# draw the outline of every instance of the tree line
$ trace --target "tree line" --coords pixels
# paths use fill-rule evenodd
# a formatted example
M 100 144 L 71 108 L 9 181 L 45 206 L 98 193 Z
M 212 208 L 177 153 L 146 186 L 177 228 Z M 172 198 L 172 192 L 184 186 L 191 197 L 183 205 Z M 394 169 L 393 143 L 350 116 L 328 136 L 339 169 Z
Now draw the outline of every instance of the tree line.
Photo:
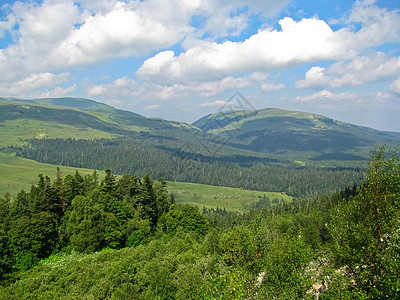
M 261 157 L 245 156 L 237 156 L 231 153 L 222 153 L 215 157 L 191 153 L 182 152 L 182 149 L 165 148 L 162 144 L 156 147 L 145 140 L 125 139 L 107 139 L 85 140 L 63 139 L 47 139 L 39 140 L 35 139 L 29 141 L 31 145 L 25 148 L 15 149 L 17 155 L 40 162 L 85 168 L 102 169 L 112 168 L 116 174 L 136 174 L 141 177 L 148 173 L 155 178 L 162 177 L 170 181 L 193 182 L 220 186 L 237 187 L 245 189 L 254 190 L 284 192 L 289 195 L 300 198 L 333 193 L 354 183 L 359 185 L 365 177 L 365 170 L 356 168 L 328 168 L 306 167 L 300 168 L 284 165 L 287 163 Z

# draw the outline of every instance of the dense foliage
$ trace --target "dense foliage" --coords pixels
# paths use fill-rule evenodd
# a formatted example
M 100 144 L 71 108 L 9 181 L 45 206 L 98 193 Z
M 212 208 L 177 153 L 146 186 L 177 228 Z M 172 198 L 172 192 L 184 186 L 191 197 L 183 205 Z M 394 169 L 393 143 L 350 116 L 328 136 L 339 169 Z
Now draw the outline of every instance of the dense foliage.
M 108 169 L 104 179 L 99 183 L 97 173 L 83 177 L 77 171 L 74 176 L 68 175 L 63 178 L 59 171 L 55 181 L 51 182 L 49 178 L 39 175 L 39 183 L 31 188 L 30 192 L 21 191 L 12 201 L 8 195 L 1 201 L 0 254 L 3 276 L 6 270 L 26 270 L 37 264 L 39 260 L 47 257 L 51 254 L 60 250 L 73 249 L 80 252 L 90 253 L 107 247 L 115 249 L 141 244 L 155 232 L 158 226 L 165 232 L 173 232 L 177 227 L 174 222 L 188 224 L 194 228 L 199 223 L 199 234 L 204 234 L 207 224 L 204 218 L 194 209 L 183 206 L 173 205 L 170 212 L 173 199 L 167 195 L 166 184 L 163 179 L 153 180 L 147 174 L 143 179 L 125 174 L 118 182 Z
M 45 163 L 58 164 L 75 167 L 98 169 L 112 168 L 117 174 L 136 174 L 143 177 L 147 172 L 154 178 L 162 177 L 171 181 L 182 181 L 208 184 L 220 186 L 237 187 L 252 190 L 284 192 L 289 195 L 297 197 L 309 197 L 321 194 L 333 193 L 353 183 L 360 184 L 364 176 L 364 170 L 353 168 L 344 168 L 296 167 L 284 161 L 248 155 L 237 155 L 222 149 L 213 156 L 208 151 L 199 149 L 187 149 L 180 144 L 175 144 L 171 141 L 167 140 L 157 147 L 152 146 L 144 139 L 121 138 L 111 140 L 107 139 L 87 140 L 61 139 L 30 140 L 31 146 L 17 150 L 17 155 Z
M 0 260 L 2 275 L 0 297 L 4 299 L 38 298 L 113 299 L 268 299 L 394 299 L 400 297 L 400 240 L 399 236 L 400 174 L 400 160 L 397 150 L 389 151 L 383 147 L 373 150 L 367 180 L 359 187 L 353 186 L 329 196 L 318 196 L 305 200 L 267 205 L 264 200 L 249 213 L 243 214 L 204 208 L 202 214 L 193 207 L 174 205 L 173 197 L 169 197 L 163 180 L 153 180 L 147 175 L 143 179 L 125 174 L 119 181 L 108 170 L 104 180 L 99 184 L 96 173 L 82 178 L 79 174 L 62 178 L 59 173 L 54 183 L 40 175 L 38 184 L 28 193 L 20 192 L 14 200 L 6 196 L 0 202 Z

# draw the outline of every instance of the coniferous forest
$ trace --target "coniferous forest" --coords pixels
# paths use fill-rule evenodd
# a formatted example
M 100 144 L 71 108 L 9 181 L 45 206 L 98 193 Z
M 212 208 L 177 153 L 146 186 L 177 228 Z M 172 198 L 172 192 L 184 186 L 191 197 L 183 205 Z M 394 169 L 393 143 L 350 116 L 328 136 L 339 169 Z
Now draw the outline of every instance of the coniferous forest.
M 135 174 L 140 177 L 148 173 L 155 178 L 164 178 L 169 181 L 192 182 L 221 186 L 236 187 L 251 190 L 284 192 L 289 195 L 296 197 L 308 197 L 320 194 L 332 193 L 353 183 L 358 185 L 363 181 L 365 169 L 352 165 L 345 167 L 298 167 L 285 160 L 269 159 L 258 156 L 244 155 L 239 155 L 225 150 L 213 155 L 204 150 L 200 153 L 187 153 L 180 148 L 181 144 L 170 145 L 164 141 L 156 148 L 144 139 L 128 138 L 83 140 L 67 139 L 58 138 L 56 139 L 35 139 L 29 140 L 30 146 L 12 149 L 19 156 L 41 162 L 83 168 L 89 168 L 103 170 L 111 166 L 116 174 Z
M 39 174 L 38 183 L 28 191 L 20 191 L 16 197 L 2 196 L 0 203 L 0 299 L 23 299 L 27 298 L 56 299 L 247 299 L 392 299 L 400 297 L 400 236 L 399 225 L 400 193 L 400 159 L 397 149 L 391 150 L 383 146 L 372 151 L 367 175 L 362 185 L 349 187 L 339 192 L 253 209 L 244 214 L 204 208 L 202 212 L 193 207 L 176 204 L 164 179 L 154 180 L 148 174 L 141 178 L 127 174 L 118 178 L 107 169 L 104 179 L 100 180 L 97 173 L 82 176 L 78 173 L 63 176 L 59 170 L 53 179 Z

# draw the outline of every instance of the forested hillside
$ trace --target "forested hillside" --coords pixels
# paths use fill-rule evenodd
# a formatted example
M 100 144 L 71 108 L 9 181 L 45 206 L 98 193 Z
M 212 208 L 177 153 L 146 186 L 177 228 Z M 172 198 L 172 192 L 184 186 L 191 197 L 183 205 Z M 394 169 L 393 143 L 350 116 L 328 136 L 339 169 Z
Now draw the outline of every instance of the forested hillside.
M 39 175 L 39 183 L 28 192 L 22 191 L 13 199 L 6 195 L 0 200 L 0 256 L 1 272 L 0 295 L 1 299 L 46 298 L 94 298 L 127 299 L 133 296 L 139 299 L 316 299 L 378 299 L 399 297 L 400 259 L 399 213 L 400 187 L 400 159 L 398 151 L 381 147 L 373 150 L 366 179 L 361 186 L 348 188 L 339 193 L 283 203 L 243 214 L 218 210 L 204 210 L 202 214 L 193 207 L 176 205 L 162 179 L 154 180 L 147 176 L 143 178 L 127 175 L 118 180 L 108 170 L 104 179 L 99 183 L 97 174 L 57 176 L 54 180 Z
M 122 139 L 104 140 L 43 139 L 45 140 L 29 140 L 31 146 L 16 150 L 17 155 L 41 162 L 93 169 L 105 169 L 111 166 L 116 174 L 136 174 L 143 177 L 147 172 L 156 178 L 162 177 L 171 181 L 194 182 L 222 186 L 236 187 L 245 189 L 267 191 L 283 192 L 296 197 L 303 197 L 318 194 L 330 193 L 354 183 L 359 185 L 364 175 L 364 170 L 357 168 L 322 168 L 310 167 L 306 168 L 291 166 L 284 167 L 285 164 L 251 156 L 221 156 L 217 157 L 191 154 L 177 152 L 173 153 L 161 149 L 148 146 L 149 142 L 145 140 Z
M 227 144 L 234 147 L 260 152 L 278 153 L 306 158 L 313 161 L 327 161 L 331 160 L 348 161 L 365 160 L 369 155 L 370 148 L 377 144 L 387 143 L 389 145 L 399 144 L 400 133 L 379 131 L 334 120 L 321 115 L 306 112 L 290 111 L 279 109 L 268 108 L 251 111 L 233 111 L 221 112 L 203 117 L 192 124 L 205 131 L 221 138 L 227 137 Z

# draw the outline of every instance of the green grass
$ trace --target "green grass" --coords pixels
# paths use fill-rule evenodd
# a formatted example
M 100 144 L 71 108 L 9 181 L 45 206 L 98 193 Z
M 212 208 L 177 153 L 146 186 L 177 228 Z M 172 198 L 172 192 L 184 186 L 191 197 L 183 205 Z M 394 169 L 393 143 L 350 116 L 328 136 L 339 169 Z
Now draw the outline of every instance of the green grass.
M 168 187 L 169 193 L 173 193 L 177 203 L 192 205 L 201 209 L 205 206 L 208 208 L 226 208 L 226 210 L 244 212 L 249 204 L 259 201 L 263 197 L 269 197 L 271 201 L 275 198 L 279 200 L 289 201 L 293 198 L 281 193 L 252 191 L 235 188 L 224 187 L 193 183 L 173 182 L 168 182 Z M 55 180 L 57 166 L 55 165 L 41 163 L 31 160 L 13 156 L 12 154 L 0 153 L 0 198 L 7 193 L 14 197 L 20 190 L 25 189 L 27 192 L 33 184 L 37 184 L 38 180 L 38 174 L 49 176 L 51 180 Z M 93 173 L 93 170 L 87 169 L 59 166 L 63 176 L 70 174 L 74 174 L 77 169 L 81 175 Z M 104 175 L 102 171 L 98 171 L 101 180 Z
M 39 163 L 35 161 L 22 158 L 16 157 L 11 154 L 0 153 L 0 197 L 4 196 L 7 192 L 14 197 L 22 188 L 29 192 L 31 185 L 38 183 L 38 174 L 42 174 L 49 177 L 53 180 L 56 178 L 57 166 L 49 164 Z M 59 166 L 62 174 L 64 176 L 68 174 L 74 174 L 77 168 Z M 78 169 L 81 175 L 84 175 L 93 172 L 93 170 L 85 169 Z M 102 176 L 103 171 L 98 174 Z
M 102 138 L 111 138 L 117 136 L 115 135 L 86 127 L 79 127 L 67 125 L 59 123 L 25 119 L 17 119 L 15 120 L 9 120 L 1 122 L 0 139 L 0 147 L 15 146 L 21 146 L 25 144 L 24 140 L 34 138 L 56 138 L 60 137 L 67 138 L 83 139 Z
M 293 198 L 282 193 L 269 192 L 253 191 L 236 188 L 224 187 L 201 184 L 177 182 L 168 182 L 168 191 L 174 194 L 176 202 L 179 203 L 188 204 L 202 209 L 204 205 L 208 208 L 226 208 L 226 210 L 244 212 L 249 204 L 259 201 L 263 196 L 270 198 L 271 202 L 275 197 L 279 200 L 289 201 Z

